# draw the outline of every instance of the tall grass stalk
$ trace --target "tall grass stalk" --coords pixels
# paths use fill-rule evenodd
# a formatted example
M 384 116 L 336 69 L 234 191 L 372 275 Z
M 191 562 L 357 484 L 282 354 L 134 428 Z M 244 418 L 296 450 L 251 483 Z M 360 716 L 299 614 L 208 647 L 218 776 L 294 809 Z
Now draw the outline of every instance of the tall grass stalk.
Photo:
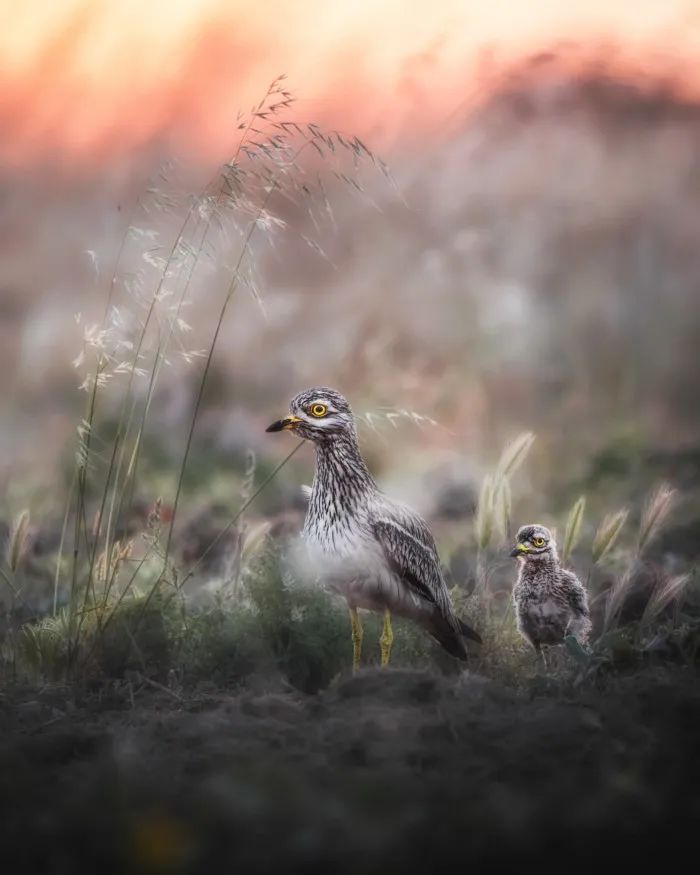
M 166 542 L 164 562 L 167 562 L 170 553 L 175 522 L 186 468 L 192 444 L 195 429 L 202 400 L 214 353 L 227 310 L 239 283 L 239 273 L 243 260 L 248 253 L 248 247 L 257 226 L 257 221 L 264 211 L 274 188 L 271 187 L 255 217 L 250 223 L 247 232 L 216 322 L 213 334 L 209 344 L 203 371 L 195 400 L 194 409 L 190 424 L 177 482 L 171 519 Z
M 249 222 L 214 329 L 207 351 L 202 375 L 199 385 L 177 482 L 170 524 L 165 549 L 165 563 L 170 554 L 175 523 L 180 500 L 183 482 L 202 399 L 214 354 L 227 310 L 241 280 L 240 272 L 245 258 L 249 255 L 251 242 L 256 230 L 266 225 L 261 221 L 267 214 L 268 205 L 274 194 L 278 193 L 281 178 L 292 168 L 297 168 L 297 162 L 305 150 L 312 146 L 323 157 L 324 151 L 319 144 L 319 140 L 326 146 L 330 144 L 331 152 L 335 152 L 332 136 L 328 135 L 324 136 L 316 126 L 311 125 L 311 137 L 307 139 L 290 155 L 285 156 L 285 160 L 266 181 L 266 194 Z M 355 137 L 354 155 L 364 154 L 374 161 L 374 156 Z M 336 134 L 339 143 L 347 148 L 346 140 Z M 352 178 L 342 177 L 353 183 Z
M 89 596 L 95 597 L 94 588 L 95 563 L 106 505 L 111 488 L 112 496 L 107 531 L 105 535 L 105 551 L 109 553 L 112 534 L 109 526 L 116 524 L 117 514 L 112 513 L 117 502 L 116 495 L 120 493 L 118 506 L 121 511 L 128 483 L 119 484 L 118 479 L 122 466 L 128 434 L 132 423 L 134 406 L 127 418 L 138 363 L 157 304 L 160 300 L 173 263 L 184 242 L 187 229 L 198 210 L 210 182 L 198 198 L 193 199 L 173 242 L 162 269 L 138 337 L 124 393 L 101 499 L 91 551 L 86 539 L 86 546 L 89 556 L 83 613 Z M 86 535 L 87 527 L 84 520 L 85 497 L 90 456 L 92 431 L 94 426 L 97 394 L 101 375 L 106 364 L 105 357 L 100 349 L 97 359 L 88 412 L 83 422 L 86 436 L 82 442 L 78 471 L 75 543 L 71 592 L 76 590 L 80 537 L 79 528 L 82 520 Z M 116 282 L 116 272 L 126 243 L 123 238 L 115 267 L 115 272 L 110 283 L 103 321 L 103 328 L 108 315 Z M 147 414 L 161 360 L 161 350 L 159 346 L 156 353 L 145 408 Z M 139 430 L 131 456 L 132 460 L 137 457 L 143 433 Z M 238 155 L 250 128 L 249 124 L 238 142 L 235 154 Z M 276 83 L 272 83 L 259 107 L 273 92 Z M 187 290 L 197 259 L 195 258 L 183 296 Z M 80 634 L 81 624 L 79 620 L 75 634 Z M 75 614 L 75 602 L 73 598 L 71 616 Z M 112 482 L 116 462 L 116 480 Z M 126 238 L 131 229 L 127 227 Z
M 150 239 L 156 231 L 145 231 L 129 223 L 116 256 L 101 326 L 85 326 L 82 352 L 73 364 L 79 368 L 89 358 L 93 364 L 81 387 L 88 391 L 84 416 L 79 427 L 75 471 L 67 503 L 54 580 L 53 613 L 58 611 L 60 583 L 69 522 L 72 516 L 72 555 L 67 616 L 69 666 L 76 661 L 87 616 L 96 612 L 98 630 L 104 630 L 118 606 L 130 594 L 147 557 L 160 556 L 162 567 L 144 598 L 144 610 L 164 580 L 177 581 L 178 576 L 171 559 L 174 528 L 201 403 L 224 320 L 237 289 L 244 284 L 260 304 L 261 299 L 253 271 L 251 241 L 258 231 L 269 233 L 286 224 L 269 211 L 272 200 L 278 196 L 293 201 L 301 197 L 313 219 L 313 193 L 317 190 L 324 212 L 331 208 L 318 172 L 317 183 L 310 183 L 297 159 L 311 146 L 322 159 L 336 163 L 341 151 L 351 154 L 355 165 L 366 158 L 388 176 L 385 165 L 357 138 L 280 118 L 295 102 L 279 77 L 245 119 L 239 115 L 237 142 L 230 159 L 189 204 L 163 259 L 144 250 L 143 259 L 158 270 L 151 294 L 142 298 L 143 271 L 139 271 L 134 284 L 124 281 L 124 288 L 144 311 L 132 339 L 119 337 L 120 314 L 115 304 L 120 265 L 131 239 Z M 116 528 L 133 501 L 144 437 L 158 380 L 175 340 L 182 346 L 181 356 L 188 362 L 199 356 L 205 359 L 175 486 L 174 498 L 164 548 L 156 536 L 130 578 L 120 582 L 121 552 L 125 547 L 117 542 Z M 206 255 L 208 239 L 215 227 L 228 247 L 226 221 L 236 224 L 245 221 L 241 247 L 231 273 L 207 350 L 186 350 L 179 335 L 189 328 L 181 317 L 200 260 Z M 122 373 L 126 375 L 113 434 L 107 445 L 98 446 L 97 434 L 103 389 Z M 153 204 L 141 199 L 136 203 L 146 215 L 151 208 L 168 213 L 174 200 L 153 188 Z M 230 525 L 234 524 L 252 501 L 296 451 L 296 447 L 243 505 Z M 90 492 L 101 479 L 93 525 L 88 524 Z M 135 392 L 137 377 L 148 377 L 145 398 L 138 402 Z M 334 176 L 361 192 L 363 187 L 353 177 L 334 170 Z M 158 342 L 154 346 L 149 342 L 155 333 Z M 123 362 L 123 348 L 131 352 Z

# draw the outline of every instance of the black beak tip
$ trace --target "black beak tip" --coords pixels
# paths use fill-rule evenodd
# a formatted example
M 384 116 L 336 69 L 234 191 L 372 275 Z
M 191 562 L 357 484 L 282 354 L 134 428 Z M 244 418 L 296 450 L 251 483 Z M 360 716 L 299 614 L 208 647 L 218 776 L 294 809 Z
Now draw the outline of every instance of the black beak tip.
M 284 426 L 283 420 L 277 420 L 267 427 L 265 431 L 268 433 L 274 432 L 278 432 L 282 430 Z
M 517 548 L 515 548 L 509 553 L 510 557 L 515 558 L 516 558 L 521 555 L 521 551 Z

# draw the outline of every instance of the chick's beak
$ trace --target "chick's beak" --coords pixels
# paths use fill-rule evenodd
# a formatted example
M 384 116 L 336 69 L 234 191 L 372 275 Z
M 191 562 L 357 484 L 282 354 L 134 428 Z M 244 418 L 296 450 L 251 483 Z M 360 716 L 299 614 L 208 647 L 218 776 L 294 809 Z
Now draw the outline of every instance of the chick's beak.
M 510 553 L 510 557 L 518 557 L 529 552 L 529 548 L 525 544 L 519 543 Z
M 291 430 L 295 428 L 298 423 L 302 422 L 302 419 L 293 415 L 289 415 L 274 422 L 269 426 L 267 427 L 266 432 L 278 432 L 284 430 Z

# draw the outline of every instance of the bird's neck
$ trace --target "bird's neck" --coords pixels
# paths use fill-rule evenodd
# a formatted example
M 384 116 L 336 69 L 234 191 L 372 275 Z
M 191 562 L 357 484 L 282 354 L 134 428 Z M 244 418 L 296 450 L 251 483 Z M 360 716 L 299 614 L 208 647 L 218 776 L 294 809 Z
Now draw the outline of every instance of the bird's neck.
M 523 579 L 531 579 L 541 575 L 550 575 L 560 570 L 560 562 L 558 556 L 555 551 L 537 556 L 531 556 L 521 562 L 521 567 L 520 574 Z
M 362 457 L 355 433 L 347 432 L 316 444 L 316 467 L 309 509 L 310 513 L 324 515 L 330 507 L 338 511 L 352 511 L 364 498 L 377 492 L 377 486 Z

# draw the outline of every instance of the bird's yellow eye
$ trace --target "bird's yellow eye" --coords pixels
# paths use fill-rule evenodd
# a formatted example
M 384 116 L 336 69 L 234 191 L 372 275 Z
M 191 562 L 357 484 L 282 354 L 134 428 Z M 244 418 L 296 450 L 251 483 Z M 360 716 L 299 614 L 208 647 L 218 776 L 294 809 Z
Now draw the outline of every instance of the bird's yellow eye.
M 314 404 L 310 407 L 310 413 L 315 417 L 319 418 L 323 417 L 327 414 L 328 410 L 327 406 L 323 404 L 318 403 Z
M 537 547 L 542 547 L 545 545 L 545 541 L 543 538 L 539 537 L 533 539 L 533 544 Z

